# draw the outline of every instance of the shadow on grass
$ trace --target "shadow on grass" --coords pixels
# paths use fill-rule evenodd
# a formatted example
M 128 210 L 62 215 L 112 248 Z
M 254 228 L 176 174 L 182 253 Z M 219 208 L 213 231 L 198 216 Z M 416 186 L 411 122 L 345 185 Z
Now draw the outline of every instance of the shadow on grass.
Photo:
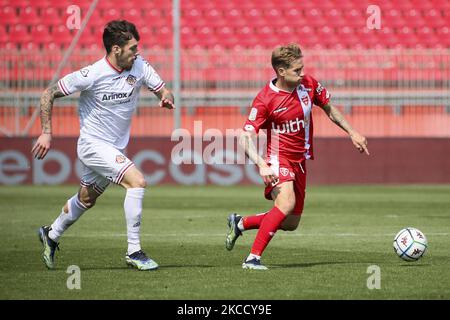
M 123 270 L 132 269 L 131 267 L 125 266 L 95 266 L 83 267 L 82 265 L 80 266 L 79 266 L 81 271 L 98 270 Z
M 131 271 L 140 271 L 135 268 L 127 266 L 119 266 L 121 267 L 115 266 L 110 267 L 104 266 L 96 266 L 84 267 L 80 266 L 81 271 L 98 270 L 125 270 L 129 269 Z M 153 271 L 162 270 L 166 269 L 177 268 L 210 268 L 219 267 L 219 265 L 197 265 L 193 264 L 191 265 L 185 264 L 182 264 L 178 265 L 160 265 L 158 269 L 156 270 L 150 270 Z
M 352 262 L 339 262 L 333 261 L 335 262 L 317 262 L 303 263 L 283 264 L 269 264 L 267 265 L 271 268 L 304 268 L 317 266 L 324 265 L 331 265 L 344 264 L 348 264 Z
M 209 268 L 222 267 L 219 265 L 213 265 L 191 264 L 192 265 L 186 264 L 181 264 L 177 265 L 164 265 L 160 266 L 160 269 L 173 268 Z
M 432 265 L 430 264 L 402 264 L 399 266 L 404 267 L 428 267 Z

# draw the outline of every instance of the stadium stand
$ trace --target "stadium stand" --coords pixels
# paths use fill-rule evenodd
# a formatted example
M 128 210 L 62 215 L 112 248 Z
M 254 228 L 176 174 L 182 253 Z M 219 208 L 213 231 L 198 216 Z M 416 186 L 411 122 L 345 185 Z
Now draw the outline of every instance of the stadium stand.
M 338 43 L 341 48 L 357 48 L 361 43 L 363 47 L 372 48 L 375 42 L 386 48 L 397 47 L 414 48 L 418 45 L 425 48 L 448 47 L 450 43 L 450 37 L 441 36 L 449 33 L 450 2 L 445 0 L 429 0 L 381 1 L 383 26 L 390 28 L 388 34 L 378 31 L 370 41 L 365 41 L 365 35 L 368 1 L 347 0 L 343 1 L 328 0 L 317 2 L 309 0 L 300 2 L 291 0 L 283 1 L 281 6 L 277 0 L 217 1 L 208 1 L 187 0 L 182 2 L 182 25 L 193 29 L 189 34 L 194 40 L 185 42 L 186 49 L 194 45 L 206 48 L 216 45 L 226 48 L 231 48 L 235 46 L 253 47 L 257 44 L 264 47 L 272 47 L 273 43 L 261 41 L 264 37 L 259 37 L 261 28 L 267 26 L 273 28 L 273 35 L 293 36 L 306 47 L 320 42 L 325 48 L 334 48 Z M 24 0 L 7 1 L 3 0 L 0 15 L 1 26 L 7 30 L 8 41 L 20 47 L 27 41 L 37 41 L 32 35 L 32 30 L 35 25 L 42 24 L 46 27 L 49 34 L 53 36 L 53 30 L 64 23 L 64 18 L 67 14 L 66 10 L 69 5 L 76 5 L 81 8 L 82 14 L 86 14 L 91 1 L 85 0 L 64 1 L 48 0 L 40 0 L 36 1 Z M 97 34 L 98 29 L 108 20 L 126 18 L 137 21 L 138 26 L 149 25 L 153 28 L 171 25 L 171 1 L 158 2 L 152 1 L 142 2 L 101 0 L 91 20 L 91 32 Z M 163 40 L 172 34 L 154 32 L 154 45 L 170 48 L 171 44 Z M 234 41 L 225 41 L 221 35 L 223 26 L 231 27 Z M 309 26 L 307 41 L 303 44 L 302 33 L 294 33 L 306 25 Z M 17 24 L 23 24 L 26 29 L 19 32 L 14 29 Z M 70 42 L 72 34 L 65 34 L 66 42 Z M 210 28 L 205 36 L 204 26 Z M 348 34 L 357 35 L 349 40 Z M 64 40 L 54 40 L 61 44 Z M 2 39 L 2 48 L 6 43 Z M 55 38 L 63 36 L 55 34 Z
M 184 110 L 183 125 L 202 114 L 203 106 L 195 104 L 193 92 L 201 91 L 212 92 L 231 91 L 241 99 L 231 103 L 230 114 L 224 109 L 232 99 L 220 99 L 214 102 L 215 108 L 204 107 L 203 118 L 216 127 L 239 127 L 251 98 L 272 74 L 268 59 L 271 50 L 278 43 L 299 42 L 304 50 L 307 71 L 323 81 L 336 95 L 343 106 L 348 103 L 346 93 L 339 94 L 339 90 L 358 92 L 365 91 L 364 107 L 371 101 L 371 93 L 380 90 L 404 90 L 405 96 L 419 88 L 433 94 L 449 90 L 450 0 L 385 0 L 377 2 L 381 9 L 382 29 L 373 31 L 367 28 L 368 6 L 372 3 L 367 0 L 283 0 L 236 0 L 220 1 L 182 0 L 181 5 L 182 85 L 188 107 L 195 107 L 195 111 Z M 0 84 L 1 134 L 9 134 L 24 126 L 30 110 L 36 106 L 36 97 L 52 78 L 64 53 L 71 43 L 77 31 L 68 29 L 66 22 L 69 15 L 67 8 L 73 4 L 81 8 L 81 18 L 85 18 L 91 0 L 0 0 Z M 171 50 L 172 46 L 172 1 L 124 1 L 100 0 L 69 61 L 62 71 L 62 75 L 94 61 L 103 54 L 101 37 L 102 27 L 111 19 L 127 19 L 135 22 L 141 35 L 141 50 L 170 85 L 172 80 Z M 375 104 L 382 109 L 353 108 L 349 115 L 368 128 L 373 128 L 372 135 L 378 134 L 369 117 L 373 110 L 391 109 L 390 115 L 409 117 L 411 111 L 397 113 L 394 97 Z M 145 123 L 149 113 L 143 109 L 138 112 L 138 122 L 144 125 L 136 125 L 135 134 L 161 134 L 171 132 L 155 128 L 149 131 Z M 76 123 L 75 101 L 71 100 L 65 105 L 70 107 L 55 110 L 55 117 L 62 116 L 65 123 Z M 432 113 L 448 117 L 448 105 L 442 105 L 442 99 L 429 100 Z M 409 129 L 406 125 L 397 130 L 389 129 L 382 131 L 387 135 L 418 135 L 415 125 Z M 65 135 L 76 135 L 77 125 L 62 125 L 56 132 Z M 21 105 L 20 120 L 12 107 L 18 103 Z M 450 130 L 436 129 L 436 135 L 450 135 Z M 37 122 L 28 133 L 35 134 L 39 130 Z M 159 123 L 170 123 L 171 119 L 159 118 Z M 387 119 L 384 111 L 380 112 L 379 119 Z M 160 117 L 157 111 L 151 110 L 152 117 Z M 16 99 L 14 95 L 19 92 L 27 93 Z M 218 113 L 228 115 L 215 120 Z M 423 105 L 423 101 L 414 101 L 419 105 Z M 369 115 L 361 118 L 360 112 Z M 149 100 L 144 99 L 145 106 Z

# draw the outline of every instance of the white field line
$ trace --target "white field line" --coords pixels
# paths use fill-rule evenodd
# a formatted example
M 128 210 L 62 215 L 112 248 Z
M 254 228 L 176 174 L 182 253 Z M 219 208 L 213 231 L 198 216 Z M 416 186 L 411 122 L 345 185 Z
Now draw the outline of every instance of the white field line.
M 336 233 L 332 234 L 328 233 L 294 233 L 290 234 L 283 234 L 283 236 L 296 237 L 358 237 L 394 237 L 396 234 L 385 233 L 387 234 L 370 234 L 362 233 L 364 234 L 348 233 Z M 181 233 L 175 233 L 153 234 L 143 233 L 140 237 L 155 237 L 159 238 L 170 237 L 225 237 L 225 233 L 218 234 L 200 233 L 189 233 L 185 234 Z M 80 235 L 65 235 L 65 237 L 84 238 L 111 237 L 127 237 L 126 233 L 94 233 L 86 234 L 87 233 Z M 427 233 L 427 236 L 449 236 L 450 233 Z

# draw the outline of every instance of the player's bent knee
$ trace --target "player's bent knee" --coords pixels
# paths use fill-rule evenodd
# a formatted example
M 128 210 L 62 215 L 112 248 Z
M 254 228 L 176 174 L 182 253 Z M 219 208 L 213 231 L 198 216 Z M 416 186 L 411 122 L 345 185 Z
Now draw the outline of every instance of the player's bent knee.
M 134 179 L 129 185 L 130 188 L 146 188 L 147 186 L 146 179 L 145 181 L 144 177 L 139 177 L 141 178 Z
M 88 209 L 92 208 L 95 205 L 97 197 L 94 197 L 91 192 L 90 194 L 88 191 L 82 192 L 85 190 L 82 190 L 79 194 L 79 201 Z
M 80 202 L 88 209 L 92 208 L 95 204 L 97 200 L 89 197 L 81 197 L 80 195 Z
M 147 186 L 147 185 L 146 181 L 144 177 L 140 178 L 137 182 L 138 186 L 138 188 L 146 188 Z
M 141 172 L 134 168 L 132 168 L 125 176 L 121 183 L 120 183 L 123 187 L 128 188 L 146 188 L 147 184 L 144 176 Z

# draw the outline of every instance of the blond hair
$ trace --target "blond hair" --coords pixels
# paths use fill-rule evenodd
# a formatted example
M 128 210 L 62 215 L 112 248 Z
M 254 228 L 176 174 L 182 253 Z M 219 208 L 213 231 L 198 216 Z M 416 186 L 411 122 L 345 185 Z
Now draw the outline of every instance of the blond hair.
M 276 73 L 278 68 L 289 68 L 292 62 L 303 57 L 302 52 L 299 46 L 295 43 L 291 43 L 285 46 L 278 46 L 273 50 L 271 60 L 272 66 Z

